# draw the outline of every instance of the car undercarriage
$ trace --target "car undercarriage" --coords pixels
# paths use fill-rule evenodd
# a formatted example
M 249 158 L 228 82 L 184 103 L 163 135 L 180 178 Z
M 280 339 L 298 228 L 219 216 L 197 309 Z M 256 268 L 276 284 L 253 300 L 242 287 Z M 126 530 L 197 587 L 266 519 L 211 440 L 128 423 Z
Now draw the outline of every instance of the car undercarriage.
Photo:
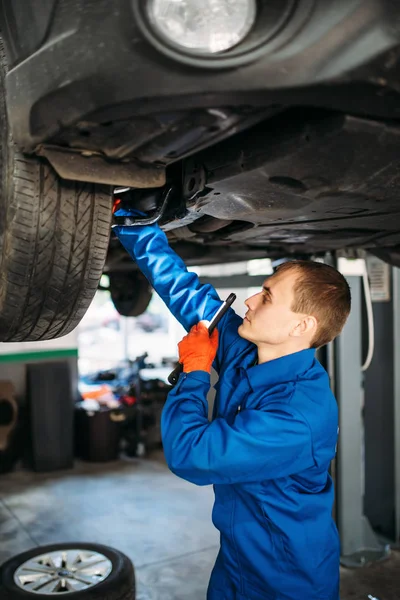
M 400 183 L 396 156 L 400 132 L 396 123 L 367 119 L 320 109 L 296 108 L 284 110 L 277 115 L 232 138 L 183 161 L 181 191 L 176 196 L 176 207 L 183 194 L 186 210 L 180 218 L 165 218 L 164 228 L 184 258 L 193 265 L 264 257 L 277 258 L 284 256 L 322 255 L 327 252 L 342 251 L 354 252 L 363 248 L 398 265 L 400 238 L 400 207 L 397 198 Z M 119 195 L 138 208 L 157 210 L 155 194 L 135 194 L 132 190 Z M 112 241 L 110 259 L 116 251 Z
M 143 211 L 166 231 L 172 245 L 190 266 L 260 258 L 317 257 L 332 252 L 353 256 L 366 251 L 400 267 L 399 166 L 398 150 L 400 105 L 400 6 L 392 0 L 244 0 L 238 3 L 222 0 L 201 5 L 197 0 L 181 1 L 181 11 L 166 0 L 125 0 L 85 2 L 46 0 L 39 10 L 33 1 L 3 0 L 0 4 L 0 20 L 4 46 L 4 113 L 8 130 L 2 145 L 10 153 L 3 177 L 3 200 L 14 188 L 19 194 L 11 209 L 5 205 L 3 234 L 13 246 L 12 215 L 20 210 L 20 197 L 41 198 L 38 214 L 47 215 L 46 173 L 51 173 L 61 198 L 69 185 L 76 207 L 65 221 L 85 222 L 77 213 L 86 201 L 91 212 L 81 236 L 91 244 L 96 275 L 90 275 L 91 288 L 85 291 L 86 277 L 83 266 L 74 280 L 75 296 L 63 307 L 63 284 L 57 283 L 58 310 L 64 315 L 55 329 L 45 309 L 25 315 L 29 326 L 21 332 L 18 324 L 29 303 L 17 310 L 8 297 L 0 301 L 0 340 L 45 339 L 66 333 L 78 322 L 93 295 L 101 269 L 110 276 L 110 290 L 123 314 L 134 315 L 144 310 L 150 296 L 148 288 L 114 235 L 106 245 L 113 200 L 120 200 Z M 51 278 L 57 240 L 70 230 L 69 248 L 84 249 L 73 242 L 76 225 L 59 224 L 50 244 L 38 245 L 35 221 L 23 234 L 32 244 L 21 253 L 46 254 L 46 268 L 40 277 Z M 88 233 L 99 210 L 93 203 L 101 196 L 101 250 L 96 251 L 96 236 Z M 217 46 L 204 49 L 204 29 L 223 28 L 226 21 L 226 31 L 211 38 Z M 20 185 L 28 176 L 17 169 L 20 157 L 29 160 L 29 191 Z M 32 268 L 20 277 L 27 297 L 35 279 Z M 3 282 L 15 268 L 11 259 L 2 258 Z M 57 211 L 57 194 L 51 196 L 51 211 Z M 45 291 L 39 293 L 38 305 L 46 306 Z M 43 325 L 36 329 L 35 319 L 43 319 Z M 206 19 L 206 8 L 215 20 Z M 161 12 L 164 5 L 172 12 Z

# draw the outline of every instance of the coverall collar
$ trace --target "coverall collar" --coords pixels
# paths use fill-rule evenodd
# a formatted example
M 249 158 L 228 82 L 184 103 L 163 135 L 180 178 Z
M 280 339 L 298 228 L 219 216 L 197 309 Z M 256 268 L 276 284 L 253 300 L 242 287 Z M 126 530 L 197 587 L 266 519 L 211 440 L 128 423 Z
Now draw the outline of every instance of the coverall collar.
M 254 391 L 261 387 L 292 381 L 296 381 L 300 376 L 310 369 L 315 359 L 315 348 L 310 348 L 263 363 L 246 369 L 245 371 L 251 388 Z

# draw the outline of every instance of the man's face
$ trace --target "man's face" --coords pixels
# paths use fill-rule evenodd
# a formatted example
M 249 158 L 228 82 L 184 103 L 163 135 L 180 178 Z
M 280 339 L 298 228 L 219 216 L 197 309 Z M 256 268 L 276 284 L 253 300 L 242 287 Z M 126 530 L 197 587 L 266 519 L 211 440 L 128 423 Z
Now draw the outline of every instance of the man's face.
M 290 343 L 293 339 L 291 334 L 298 325 L 302 316 L 290 310 L 294 300 L 294 286 L 299 275 L 290 271 L 281 274 L 277 273 L 266 280 L 261 291 L 247 299 L 245 303 L 248 309 L 243 322 L 238 331 L 240 336 L 256 344 L 266 344 L 275 346 Z

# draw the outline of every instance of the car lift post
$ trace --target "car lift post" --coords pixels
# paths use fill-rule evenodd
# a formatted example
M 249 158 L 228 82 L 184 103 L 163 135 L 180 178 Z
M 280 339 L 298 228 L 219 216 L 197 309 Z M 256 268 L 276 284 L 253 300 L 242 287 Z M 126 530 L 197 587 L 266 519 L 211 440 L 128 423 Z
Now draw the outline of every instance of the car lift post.
M 394 319 L 393 338 L 394 360 L 394 430 L 395 450 L 395 471 L 394 475 L 395 479 L 395 528 L 396 542 L 399 543 L 400 539 L 400 268 L 392 268 Z
M 352 310 L 342 334 L 335 341 L 331 350 L 334 354 L 334 386 L 339 405 L 339 425 L 340 429 L 336 475 L 336 501 L 337 521 L 341 542 L 341 564 L 348 567 L 364 566 L 366 563 L 380 559 L 388 555 L 390 550 L 388 545 L 381 544 L 375 535 L 369 522 L 364 513 L 363 503 L 364 493 L 364 451 L 364 430 L 362 413 L 363 399 L 362 347 L 362 275 L 363 261 L 340 261 L 339 268 L 345 276 L 350 286 L 352 297 Z M 357 265 L 361 265 L 361 269 L 357 270 Z M 346 262 L 350 268 L 346 269 Z

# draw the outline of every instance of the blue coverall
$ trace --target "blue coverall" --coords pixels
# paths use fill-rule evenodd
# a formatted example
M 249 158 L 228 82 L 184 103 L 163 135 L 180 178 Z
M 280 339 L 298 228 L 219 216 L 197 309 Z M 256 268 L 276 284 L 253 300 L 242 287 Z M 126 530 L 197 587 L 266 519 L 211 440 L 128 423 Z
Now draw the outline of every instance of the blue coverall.
M 210 386 L 210 375 L 203 371 L 182 373 L 176 386 L 169 394 L 162 416 L 162 437 L 167 464 L 175 474 L 197 485 L 214 484 L 215 498 L 212 522 L 220 532 L 221 546 L 211 578 L 207 596 L 209 600 L 339 600 L 339 542 L 337 530 L 331 515 L 334 493 L 332 481 L 328 471 L 330 462 L 335 456 L 338 431 L 338 413 L 336 401 L 331 392 L 327 374 L 315 357 L 313 348 L 255 366 L 257 355 L 257 346 L 239 337 L 237 330 L 242 320 L 231 308 L 219 324 L 219 346 L 214 366 L 219 374 L 212 422 L 208 421 L 207 393 Z M 196 275 L 188 272 L 183 262 L 169 246 L 165 235 L 158 226 L 119 227 L 115 230 L 122 243 L 170 310 L 187 330 L 202 319 L 210 319 L 222 303 L 212 285 L 202 285 Z

